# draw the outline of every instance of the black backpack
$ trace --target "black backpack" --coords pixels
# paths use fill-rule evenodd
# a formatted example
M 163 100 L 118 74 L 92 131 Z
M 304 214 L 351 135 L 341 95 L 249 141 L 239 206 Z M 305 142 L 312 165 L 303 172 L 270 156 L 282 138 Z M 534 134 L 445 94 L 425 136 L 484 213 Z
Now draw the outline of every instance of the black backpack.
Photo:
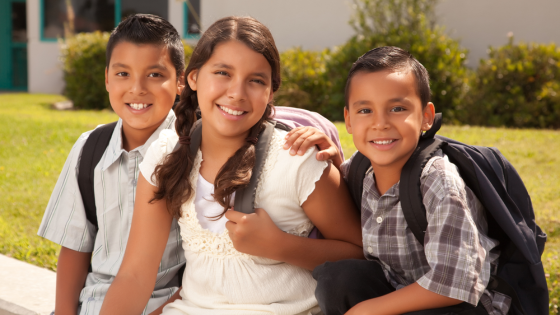
M 437 113 L 433 128 L 421 136 L 418 146 L 403 168 L 399 184 L 401 206 L 408 226 L 420 244 L 424 244 L 424 234 L 428 225 L 420 187 L 420 178 L 422 170 L 430 158 L 440 149 L 447 155 L 450 161 L 458 167 L 461 176 L 469 188 L 473 191 L 484 207 L 487 215 L 489 236 L 499 241 L 500 256 L 498 266 L 497 275 L 492 277 L 488 285 L 488 289 L 503 293 L 512 298 L 512 304 L 508 314 L 541 315 L 549 314 L 549 301 L 547 285 L 541 258 L 547 236 L 535 222 L 535 217 L 529 194 L 515 169 L 496 148 L 492 148 L 468 145 L 436 134 L 441 126 L 441 114 Z M 371 165 L 370 161 L 362 154 L 358 152 L 352 162 L 348 176 L 348 185 L 356 205 L 361 205 L 365 174 Z

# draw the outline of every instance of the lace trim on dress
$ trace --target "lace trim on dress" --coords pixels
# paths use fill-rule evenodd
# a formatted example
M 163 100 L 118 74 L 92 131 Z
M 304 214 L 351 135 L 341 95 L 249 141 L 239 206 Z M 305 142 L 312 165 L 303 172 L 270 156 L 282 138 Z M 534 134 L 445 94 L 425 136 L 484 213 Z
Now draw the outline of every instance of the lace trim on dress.
M 220 234 L 213 233 L 209 230 L 203 228 L 200 224 L 197 217 L 194 202 L 195 194 L 193 193 L 188 201 L 183 204 L 181 217 L 178 222 L 180 226 L 180 233 L 185 246 L 185 250 L 199 253 L 203 252 L 218 257 L 251 257 L 251 255 L 245 254 L 240 252 L 235 249 L 226 229 Z M 202 154 L 200 150 L 197 153 L 189 179 L 195 192 L 197 185 L 197 180 L 202 160 Z
M 271 138 L 271 140 L 266 153 L 266 159 L 260 174 L 256 190 L 255 203 L 258 205 L 260 202 L 260 198 L 262 190 L 266 181 L 270 176 L 266 176 L 271 172 L 275 165 L 280 151 L 284 143 L 283 138 L 280 132 L 275 129 Z
M 178 222 L 180 226 L 180 232 L 185 245 L 184 249 L 192 252 L 209 254 L 215 257 L 241 257 L 250 258 L 254 256 L 239 252 L 234 247 L 226 228 L 220 235 L 203 228 L 200 224 L 197 217 L 194 202 L 195 194 L 193 193 L 190 199 L 183 204 L 181 217 Z M 272 137 L 268 150 L 264 166 L 260 175 L 256 191 L 256 199 L 257 205 L 263 185 L 272 169 L 276 165 L 277 158 L 283 144 L 283 138 L 281 133 L 275 131 Z M 199 150 L 196 155 L 192 170 L 189 177 L 193 191 L 196 191 L 198 176 L 202 160 L 202 152 Z M 313 223 L 309 220 L 286 232 L 298 236 L 307 237 L 313 228 Z

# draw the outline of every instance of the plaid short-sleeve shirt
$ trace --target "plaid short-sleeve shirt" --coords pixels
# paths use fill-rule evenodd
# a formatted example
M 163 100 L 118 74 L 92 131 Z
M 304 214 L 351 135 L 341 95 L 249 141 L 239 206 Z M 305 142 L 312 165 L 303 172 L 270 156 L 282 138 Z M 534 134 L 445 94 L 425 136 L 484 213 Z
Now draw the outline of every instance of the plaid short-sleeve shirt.
M 480 300 L 490 315 L 498 315 L 507 314 L 511 302 L 510 298 L 500 293 L 485 290 L 499 255 L 495 248 L 499 242 L 487 236 L 487 222 L 483 206 L 461 178 L 456 167 L 439 151 L 426 165 L 421 175 L 421 190 L 427 214 L 428 225 L 423 246 L 416 239 L 407 224 L 401 206 L 399 195 L 399 182 L 391 187 L 384 195 L 380 195 L 376 187 L 373 169 L 369 169 L 364 180 L 361 210 L 361 217 L 364 253 L 367 259 L 379 261 L 389 282 L 396 290 L 415 282 L 424 288 L 438 294 L 477 305 Z M 353 156 L 340 167 L 346 180 Z

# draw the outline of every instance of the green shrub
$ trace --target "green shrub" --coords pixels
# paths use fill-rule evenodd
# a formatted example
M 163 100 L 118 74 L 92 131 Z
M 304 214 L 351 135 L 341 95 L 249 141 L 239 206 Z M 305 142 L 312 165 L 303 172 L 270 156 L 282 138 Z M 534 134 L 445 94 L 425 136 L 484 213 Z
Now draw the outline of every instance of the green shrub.
M 432 99 L 438 112 L 443 112 L 446 123 L 459 123 L 461 116 L 458 109 L 467 90 L 468 85 L 469 71 L 465 64 L 467 50 L 460 47 L 459 42 L 447 36 L 442 28 L 429 28 L 425 26 L 417 29 L 411 29 L 405 26 L 401 26 L 396 28 L 390 29 L 383 33 L 375 33 L 367 36 L 359 35 L 355 36 L 332 53 L 327 63 L 325 73 L 327 85 L 325 87 L 325 97 L 322 108 L 323 114 L 333 120 L 343 120 L 344 92 L 347 74 L 355 60 L 366 52 L 374 48 L 382 46 L 397 46 L 408 51 L 425 66 L 430 75 L 430 82 L 432 93 Z
M 560 48 L 553 44 L 530 44 L 522 43 L 515 45 L 511 36 L 508 44 L 498 48 L 489 48 L 489 58 L 481 61 L 476 73 L 476 78 L 473 83 L 465 107 L 469 123 L 478 125 L 544 128 L 560 128 Z
M 110 34 L 97 31 L 97 32 L 77 34 L 65 40 L 62 45 L 61 52 L 61 56 L 63 61 L 64 77 L 66 85 L 64 94 L 73 102 L 75 107 L 81 109 L 96 109 L 111 108 L 105 86 L 104 74 L 105 68 L 105 57 L 106 45 Z
M 100 109 L 111 108 L 105 85 L 104 73 L 105 69 L 105 59 L 106 47 L 110 34 L 97 31 L 90 33 L 80 33 L 72 36 L 61 42 L 61 56 L 63 61 L 64 77 L 66 85 L 64 94 L 73 102 L 75 107 L 79 109 Z M 189 60 L 194 48 L 183 42 L 186 64 Z
M 275 95 L 275 104 L 281 106 L 286 106 L 302 108 L 314 111 L 320 111 L 321 101 L 325 83 L 324 78 L 325 66 L 326 58 L 328 58 L 329 51 L 325 50 L 321 52 L 309 51 L 305 51 L 298 47 L 281 53 L 281 59 L 282 67 L 281 71 L 282 77 L 282 85 Z
M 350 24 L 356 32 L 355 36 L 339 47 L 321 52 L 308 52 L 296 49 L 282 53 L 283 72 L 285 85 L 278 94 L 278 104 L 305 108 L 317 111 L 332 120 L 343 120 L 344 92 L 347 74 L 353 64 L 361 55 L 374 48 L 382 46 L 396 46 L 407 50 L 427 68 L 431 78 L 432 100 L 436 106 L 436 110 L 444 113 L 445 123 L 458 123 L 462 117 L 458 109 L 467 90 L 470 72 L 465 65 L 467 50 L 460 47 L 459 42 L 447 36 L 442 28 L 435 26 L 434 10 L 437 0 L 353 0 L 354 11 Z

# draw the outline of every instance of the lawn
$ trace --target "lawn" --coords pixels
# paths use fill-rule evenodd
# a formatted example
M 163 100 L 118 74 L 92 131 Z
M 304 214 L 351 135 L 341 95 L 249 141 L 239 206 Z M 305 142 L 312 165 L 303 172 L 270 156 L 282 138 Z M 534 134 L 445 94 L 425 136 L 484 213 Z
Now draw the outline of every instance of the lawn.
M 118 117 L 110 111 L 54 111 L 48 105 L 64 98 L 56 95 L 0 94 L 0 145 L 0 253 L 55 271 L 59 246 L 41 238 L 36 235 L 44 210 L 64 162 L 73 144 L 80 134 L 100 124 L 115 121 Z M 514 165 L 523 179 L 531 196 L 539 225 L 548 233 L 549 237 L 543 259 L 551 293 L 551 314 L 557 313 L 557 306 L 560 295 L 560 262 L 558 258 L 560 250 L 560 131 L 543 130 L 444 126 L 439 134 L 471 144 L 497 147 Z M 346 158 L 354 152 L 351 136 L 347 134 L 342 123 L 337 123 Z

